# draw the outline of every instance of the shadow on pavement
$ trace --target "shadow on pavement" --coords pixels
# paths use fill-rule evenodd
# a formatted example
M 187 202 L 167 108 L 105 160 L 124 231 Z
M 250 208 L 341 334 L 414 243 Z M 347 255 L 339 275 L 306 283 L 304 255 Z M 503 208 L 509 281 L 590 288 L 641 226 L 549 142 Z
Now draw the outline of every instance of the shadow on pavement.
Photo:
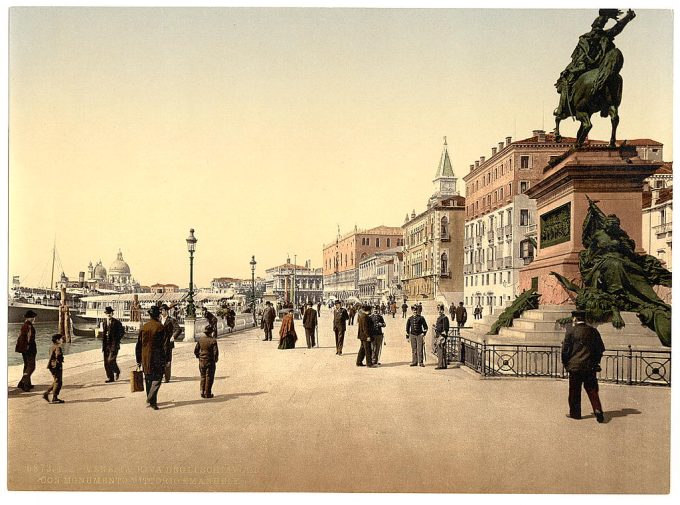
M 91 398 L 87 399 L 75 400 L 68 399 L 68 397 L 64 399 L 65 401 L 65 405 L 79 403 L 102 403 L 124 398 L 126 397 L 120 396 L 115 397 L 101 398 Z
M 169 383 L 177 382 L 194 381 L 200 381 L 200 375 L 196 374 L 198 375 L 191 377 L 178 377 L 172 376 Z M 215 376 L 215 381 L 219 379 L 226 379 L 230 377 L 228 376 Z M 167 384 L 164 381 L 163 384 Z
M 402 362 L 382 363 L 381 362 L 380 368 L 394 367 L 398 366 L 402 366 L 409 365 L 411 361 L 402 361 Z
M 605 411 L 604 414 L 605 419 L 603 424 L 606 424 L 614 418 L 619 417 L 624 417 L 630 415 L 641 414 L 640 410 L 629 408 L 619 409 L 621 410 L 611 411 Z M 595 417 L 592 415 L 588 417 Z
M 248 393 L 236 393 L 220 395 L 221 394 L 215 394 L 214 398 L 205 399 L 200 397 L 195 400 L 190 400 L 175 402 L 172 401 L 168 402 L 159 402 L 158 405 L 160 409 L 197 405 L 197 404 L 220 403 L 246 396 L 257 396 L 268 393 L 264 391 L 258 391 L 260 392 Z

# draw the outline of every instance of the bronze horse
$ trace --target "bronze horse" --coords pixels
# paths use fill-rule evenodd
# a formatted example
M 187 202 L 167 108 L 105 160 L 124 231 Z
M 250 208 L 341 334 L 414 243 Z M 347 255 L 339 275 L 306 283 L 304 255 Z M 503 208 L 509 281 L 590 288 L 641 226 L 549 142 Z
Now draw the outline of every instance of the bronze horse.
M 585 72 L 577 78 L 573 86 L 573 91 L 568 100 L 568 106 L 564 109 L 563 114 L 556 116 L 555 137 L 557 142 L 561 141 L 559 126 L 561 120 L 574 116 L 581 124 L 577 134 L 576 146 L 581 147 L 592 127 L 591 118 L 592 114 L 599 112 L 602 117 L 611 116 L 612 131 L 609 146 L 616 147 L 616 132 L 619 121 L 618 109 L 620 105 L 622 96 L 623 80 L 619 73 L 623 65 L 623 56 L 620 50 L 613 48 L 605 56 L 600 67 Z

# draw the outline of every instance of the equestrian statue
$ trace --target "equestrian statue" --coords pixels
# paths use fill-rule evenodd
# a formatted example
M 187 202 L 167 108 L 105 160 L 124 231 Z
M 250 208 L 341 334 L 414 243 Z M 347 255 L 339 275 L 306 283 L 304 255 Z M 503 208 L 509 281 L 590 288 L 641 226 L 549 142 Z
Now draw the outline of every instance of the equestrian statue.
M 614 46 L 614 39 L 636 15 L 631 9 L 621 19 L 617 19 L 623 12 L 616 9 L 600 9 L 599 14 L 591 26 L 591 31 L 580 36 L 577 46 L 571 56 L 571 61 L 560 75 L 555 85 L 560 96 L 560 102 L 554 113 L 557 121 L 554 132 L 557 143 L 561 141 L 559 126 L 561 120 L 572 117 L 581 123 L 577 134 L 576 147 L 582 147 L 592 126 L 590 116 L 598 111 L 602 117 L 610 116 L 612 125 L 610 147 L 616 147 L 616 131 L 619 121 L 618 108 L 621 102 L 623 82 L 620 72 L 624 60 L 621 51 Z M 608 29 L 604 29 L 609 19 L 616 19 L 615 25 Z

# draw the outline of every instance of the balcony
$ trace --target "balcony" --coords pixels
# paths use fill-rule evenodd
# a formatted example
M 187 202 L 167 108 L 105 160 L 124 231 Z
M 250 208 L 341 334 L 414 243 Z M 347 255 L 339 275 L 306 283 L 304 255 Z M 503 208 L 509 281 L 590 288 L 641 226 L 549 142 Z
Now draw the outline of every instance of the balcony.
M 451 237 L 447 232 L 446 234 L 442 234 L 440 238 L 440 241 L 445 242 L 449 242 L 451 241 Z
M 530 264 L 534 259 L 534 257 L 532 256 L 528 256 L 523 258 L 522 257 L 523 263 L 525 266 Z
M 504 227 L 498 227 L 496 230 L 496 234 L 501 240 L 504 235 Z
M 503 267 L 506 268 L 512 268 L 512 256 L 507 256 L 503 258 Z
M 653 230 L 657 237 L 667 233 L 672 233 L 672 222 L 667 222 L 653 227 Z
M 440 277 L 443 278 L 451 278 L 451 272 L 449 271 L 444 271 L 440 273 Z
M 476 239 L 475 241 L 477 246 L 479 247 L 483 246 L 483 242 L 484 238 L 483 235 L 479 235 L 474 238 Z
M 489 242 L 493 242 L 495 237 L 494 238 L 494 233 L 493 231 L 489 231 L 487 234 L 487 237 Z
M 494 268 L 493 264 L 493 260 L 487 260 L 487 270 L 492 270 Z
M 473 273 L 472 272 L 472 264 L 465 264 L 463 268 L 463 272 L 465 275 Z
M 503 258 L 498 258 L 496 259 L 495 260 L 495 268 L 498 269 L 502 269 L 503 267 Z
M 504 227 L 505 235 L 508 236 L 512 236 L 512 225 L 507 225 Z
M 537 234 L 537 226 L 534 222 L 534 224 L 529 224 L 526 228 L 525 236 L 528 237 L 535 237 Z
M 474 239 L 472 238 L 466 238 L 464 241 L 465 248 L 466 247 L 473 247 L 474 245 Z
M 482 263 L 480 262 L 476 262 L 478 263 L 474 263 L 474 272 L 481 272 L 482 270 Z

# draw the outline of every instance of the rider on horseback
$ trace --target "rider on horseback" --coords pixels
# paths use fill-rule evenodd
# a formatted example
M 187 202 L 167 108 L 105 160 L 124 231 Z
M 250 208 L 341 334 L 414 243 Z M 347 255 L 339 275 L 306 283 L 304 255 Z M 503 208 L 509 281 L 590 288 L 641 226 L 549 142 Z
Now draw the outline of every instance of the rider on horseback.
M 555 85 L 560 96 L 558 108 L 554 111 L 554 115 L 559 117 L 574 115 L 570 109 L 569 99 L 573 93 L 573 84 L 584 72 L 601 67 L 607 53 L 615 48 L 613 40 L 636 15 L 630 9 L 620 21 L 617 17 L 623 13 L 616 9 L 600 9 L 598 16 L 591 25 L 591 31 L 579 37 L 579 41 L 571 56 L 572 60 L 561 74 Z M 602 71 L 595 85 L 593 93 L 603 86 L 608 71 Z M 617 19 L 616 24 L 608 30 L 603 29 L 609 19 Z M 569 108 L 568 112 L 565 108 Z

